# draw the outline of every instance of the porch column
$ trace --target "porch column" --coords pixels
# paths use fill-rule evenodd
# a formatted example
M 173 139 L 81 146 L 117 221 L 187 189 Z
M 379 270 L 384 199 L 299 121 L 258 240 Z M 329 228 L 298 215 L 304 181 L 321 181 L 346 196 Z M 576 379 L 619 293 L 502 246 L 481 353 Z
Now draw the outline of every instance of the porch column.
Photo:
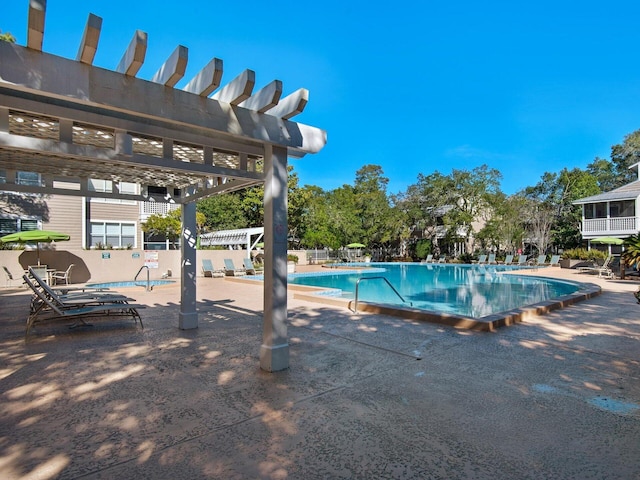
M 289 368 L 289 348 L 287 336 L 287 220 L 287 149 L 282 147 L 266 145 L 264 159 L 265 176 L 264 193 L 265 230 L 264 241 L 265 245 L 264 272 L 264 300 L 263 341 L 260 352 L 260 368 L 271 373 Z
M 179 319 L 179 328 L 184 330 L 189 329 L 194 329 L 198 327 L 198 318 L 196 306 L 196 242 L 197 238 L 196 229 L 196 206 L 195 202 L 191 202 L 182 205 L 181 213 L 182 221 L 181 256 L 181 295 Z

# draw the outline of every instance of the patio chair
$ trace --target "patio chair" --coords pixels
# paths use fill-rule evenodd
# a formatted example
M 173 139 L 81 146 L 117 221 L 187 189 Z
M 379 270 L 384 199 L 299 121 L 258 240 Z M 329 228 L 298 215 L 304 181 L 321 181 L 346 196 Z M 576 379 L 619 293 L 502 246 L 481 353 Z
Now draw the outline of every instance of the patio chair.
M 254 275 L 256 274 L 256 270 L 250 258 L 244 258 L 243 260 L 245 273 L 249 275 Z
M 524 266 L 528 265 L 527 260 L 527 255 L 523 254 L 520 254 L 518 260 L 518 266 Z
M 420 263 L 432 263 L 433 261 L 433 254 L 428 254 L 427 257 Z
M 514 255 L 510 254 L 507 254 L 503 263 L 505 265 L 510 265 L 513 263 Z
M 70 278 L 71 272 L 74 267 L 74 264 L 70 264 L 68 268 L 64 271 L 56 271 L 51 274 L 52 283 L 55 285 L 59 283 L 63 283 L 67 286 L 70 282 Z
M 246 270 L 245 272 L 244 268 L 239 269 L 235 268 L 234 264 L 232 260 L 233 259 L 224 259 L 225 271 L 225 275 L 228 276 L 239 276 L 246 275 Z
M 202 259 L 202 268 L 204 277 L 224 277 L 224 270 L 220 269 L 215 269 L 211 260 L 209 259 Z
M 610 267 L 610 264 L 613 258 L 613 255 L 608 255 L 602 265 L 598 265 L 594 264 L 593 266 L 581 267 L 577 269 L 580 273 L 590 273 L 594 274 L 597 273 L 599 278 L 613 278 L 615 275 L 613 271 Z
M 542 254 L 544 255 L 539 255 L 535 261 L 531 261 L 531 265 L 536 266 L 540 266 L 545 264 L 546 260 L 546 254 Z
M 22 279 L 15 278 L 6 266 L 1 267 L 3 268 L 5 275 L 5 279 L 6 281 L 5 286 L 8 287 L 12 286 L 12 282 L 20 282 L 21 280 Z
M 438 263 L 446 263 L 446 255 L 440 255 L 438 259 Z
M 122 295 L 88 295 L 84 298 L 80 295 L 72 295 L 60 296 L 51 290 L 39 288 L 47 284 L 43 282 L 37 285 L 28 275 L 23 275 L 24 283 L 31 289 L 36 300 L 31 303 L 36 308 L 32 308 L 27 319 L 25 337 L 27 336 L 35 323 L 53 319 L 65 318 L 74 318 L 75 322 L 71 327 L 80 325 L 91 326 L 85 321 L 85 317 L 114 316 L 121 316 L 132 317 L 135 322 L 139 321 L 142 328 L 143 324 L 138 310 L 146 307 L 146 305 L 128 303 L 131 299 Z
M 559 263 L 561 255 L 552 255 L 550 260 L 548 260 L 550 261 L 544 264 L 550 266 L 554 266 L 559 265 Z
M 489 254 L 487 262 L 489 264 L 497 264 L 496 258 L 496 254 Z
M 480 254 L 476 263 L 481 264 L 483 264 L 487 262 L 487 255 L 485 254 Z

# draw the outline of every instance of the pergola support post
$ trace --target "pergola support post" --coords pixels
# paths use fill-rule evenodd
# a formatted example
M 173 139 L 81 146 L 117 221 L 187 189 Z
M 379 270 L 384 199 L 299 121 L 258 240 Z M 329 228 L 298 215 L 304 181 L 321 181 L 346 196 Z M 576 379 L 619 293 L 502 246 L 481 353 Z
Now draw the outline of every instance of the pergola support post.
M 181 297 L 179 319 L 179 328 L 183 330 L 198 328 L 198 318 L 196 304 L 196 209 L 195 202 L 184 203 L 181 210 L 182 222 L 181 257 L 182 259 L 181 272 Z
M 287 336 L 287 250 L 287 148 L 266 145 L 264 158 L 265 166 L 264 202 L 265 222 L 264 316 L 263 321 L 263 341 L 260 351 L 260 365 L 263 370 L 270 372 L 280 371 L 289 368 L 289 346 Z

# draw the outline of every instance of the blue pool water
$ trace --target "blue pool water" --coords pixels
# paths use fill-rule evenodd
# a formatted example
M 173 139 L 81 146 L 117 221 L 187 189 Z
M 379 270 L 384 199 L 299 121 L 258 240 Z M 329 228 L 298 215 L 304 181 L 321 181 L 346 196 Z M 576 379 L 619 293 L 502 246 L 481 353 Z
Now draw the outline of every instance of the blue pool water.
M 362 277 L 385 277 L 413 308 L 461 315 L 473 318 L 478 318 L 541 302 L 576 292 L 580 288 L 577 283 L 525 276 L 500 274 L 505 271 L 515 271 L 518 267 L 494 265 L 489 266 L 445 264 L 387 263 L 366 264 L 375 268 L 353 271 L 336 269 L 317 273 L 290 275 L 287 280 L 292 284 L 315 286 L 341 291 L 341 297 L 354 299 L 356 283 Z M 408 303 L 403 303 L 383 279 L 360 281 L 358 301 L 409 307 Z
M 145 281 L 129 281 L 111 282 L 97 283 L 87 284 L 86 287 L 99 288 L 108 288 L 141 287 L 146 287 L 147 283 L 145 279 Z M 176 283 L 176 281 L 172 280 L 150 280 L 150 285 L 155 286 L 171 284 Z

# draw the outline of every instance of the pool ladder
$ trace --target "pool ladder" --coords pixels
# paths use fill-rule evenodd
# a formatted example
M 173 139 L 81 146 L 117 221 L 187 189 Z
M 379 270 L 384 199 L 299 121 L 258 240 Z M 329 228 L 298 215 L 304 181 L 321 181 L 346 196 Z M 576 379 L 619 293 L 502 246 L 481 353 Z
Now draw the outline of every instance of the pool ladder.
M 144 269 L 148 270 L 147 271 L 146 290 L 147 291 L 151 291 L 152 287 L 150 283 L 150 271 L 148 266 L 147 265 L 143 265 L 139 270 L 136 275 L 134 279 L 134 283 L 136 282 L 139 275 L 142 271 Z M 145 284 L 140 284 L 141 287 Z
M 374 277 L 363 277 L 358 279 L 356 283 L 355 296 L 353 313 L 357 313 L 358 300 L 359 292 L 359 286 L 361 281 L 366 280 L 384 280 L 386 283 L 400 299 L 404 303 L 408 303 L 411 307 L 413 302 L 407 302 L 392 284 L 388 280 L 385 276 L 376 276 Z

